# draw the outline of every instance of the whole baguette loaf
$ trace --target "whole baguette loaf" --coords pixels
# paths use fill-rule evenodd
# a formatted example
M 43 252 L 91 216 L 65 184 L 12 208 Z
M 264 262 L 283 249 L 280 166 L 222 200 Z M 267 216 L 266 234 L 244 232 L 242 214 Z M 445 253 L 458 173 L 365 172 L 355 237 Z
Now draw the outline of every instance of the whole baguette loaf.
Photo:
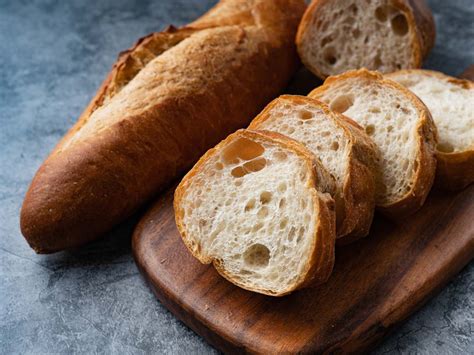
M 165 187 L 194 163 L 204 151 L 229 133 L 247 124 L 254 115 L 285 86 L 299 64 L 293 42 L 297 26 L 305 7 L 303 0 L 223 0 L 200 19 L 185 27 L 178 29 L 172 27 L 160 33 L 154 33 L 138 41 L 135 46 L 121 55 L 96 95 L 74 126 L 59 143 L 37 172 L 25 197 L 21 213 L 21 229 L 29 244 L 37 253 L 48 253 L 78 246 L 95 239 L 132 213 L 143 203 Z
M 424 0 L 375 0 L 369 1 L 347 0 L 313 0 L 304 15 L 298 30 L 296 42 L 298 51 L 302 61 L 308 69 L 321 78 L 341 73 L 351 69 L 366 68 L 386 73 L 405 68 L 419 68 L 435 42 L 435 25 L 432 13 Z
M 474 182 L 474 83 L 468 80 L 463 80 L 448 76 L 436 71 L 418 69 L 416 70 L 403 70 L 386 75 L 389 79 L 399 82 L 419 97 L 429 109 L 437 128 L 439 136 L 439 141 L 436 152 L 437 164 L 435 183 L 437 187 L 449 190 L 459 190 Z
M 325 169 L 314 155 L 301 144 L 275 132 L 238 130 L 204 155 L 182 180 L 175 192 L 174 205 L 176 224 L 186 247 L 199 261 L 206 264 L 213 263 L 219 273 L 233 283 L 248 290 L 274 296 L 282 296 L 300 288 L 325 282 L 331 273 L 334 261 L 335 221 L 335 207 L 332 195 L 335 191 L 334 179 Z

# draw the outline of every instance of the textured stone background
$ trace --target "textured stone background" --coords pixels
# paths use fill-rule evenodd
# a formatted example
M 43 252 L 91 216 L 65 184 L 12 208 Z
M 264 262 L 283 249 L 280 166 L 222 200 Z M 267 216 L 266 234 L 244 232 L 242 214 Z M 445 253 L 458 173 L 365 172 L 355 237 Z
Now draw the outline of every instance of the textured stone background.
M 212 5 L 216 1 L 166 0 L 143 1 L 117 0 L 37 0 L 0 0 L 0 353 L 150 353 L 213 353 L 213 349 L 198 336 L 177 320 L 156 300 L 139 275 L 130 253 L 130 236 L 136 216 L 102 240 L 79 250 L 47 256 L 38 256 L 29 248 L 19 232 L 18 215 L 24 193 L 34 173 L 53 146 L 72 124 L 90 99 L 115 60 L 118 52 L 128 47 L 139 37 L 162 28 L 169 23 L 180 25 L 192 20 Z M 474 353 L 474 264 L 470 263 L 442 292 L 411 318 L 376 350 L 375 354 L 392 353 L 453 354 Z M 456 75 L 474 60 L 474 2 L 470 0 L 430 0 L 439 29 L 436 46 L 425 66 Z M 315 81 L 301 74 L 309 89 Z

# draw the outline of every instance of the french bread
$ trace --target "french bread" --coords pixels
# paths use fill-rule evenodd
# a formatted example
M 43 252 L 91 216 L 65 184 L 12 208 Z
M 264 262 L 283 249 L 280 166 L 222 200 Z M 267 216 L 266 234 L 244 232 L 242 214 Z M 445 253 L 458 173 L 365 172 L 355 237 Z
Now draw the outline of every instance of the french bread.
M 78 121 L 59 143 L 37 172 L 25 197 L 21 212 L 21 230 L 31 247 L 39 253 L 48 253 L 78 246 L 95 239 L 132 213 L 143 203 L 168 185 L 194 163 L 204 151 L 228 134 L 245 125 L 284 87 L 298 66 L 298 61 L 294 44 L 296 29 L 305 7 L 304 0 L 222 0 L 216 7 L 192 24 L 178 29 L 171 27 L 164 32 L 152 34 L 138 41 L 133 48 L 121 54 L 109 75 Z
M 296 41 L 299 55 L 306 67 L 316 75 L 323 79 L 330 75 L 339 74 L 351 69 L 366 68 L 383 72 L 390 72 L 400 69 L 421 67 L 422 60 L 434 45 L 435 37 L 435 26 L 432 14 L 424 0 L 373 0 L 369 1 L 347 0 L 314 0 L 306 11 L 299 27 Z
M 450 190 L 462 189 L 474 181 L 474 83 L 468 80 L 463 80 L 448 76 L 438 72 L 418 69 L 420 70 L 404 70 L 389 74 L 387 77 L 403 85 L 418 96 L 428 107 L 438 130 L 439 140 L 436 153 L 437 161 L 437 166 L 435 184 L 439 187 Z
M 311 92 L 309 96 L 327 103 L 330 108 L 351 118 L 365 128 L 366 132 L 371 136 L 379 148 L 381 157 L 377 175 L 376 200 L 376 206 L 384 213 L 396 219 L 413 213 L 422 206 L 432 186 L 435 174 L 436 164 L 435 152 L 437 141 L 437 131 L 428 109 L 418 97 L 401 85 L 391 80 L 385 78 L 379 73 L 362 69 L 347 72 L 337 76 L 329 77 L 322 85 Z
M 185 244 L 193 255 L 202 263 L 213 263 L 219 273 L 233 283 L 243 288 L 271 296 L 281 296 L 303 287 L 326 281 L 332 271 L 334 259 L 335 223 L 334 201 L 331 195 L 335 189 L 333 178 L 304 146 L 288 137 L 272 132 L 238 130 L 205 154 L 183 179 L 175 191 L 174 205 L 176 224 Z
M 375 199 L 375 170 L 378 163 L 378 149 L 362 128 L 358 124 L 339 113 L 329 110 L 326 104 L 311 98 L 302 96 L 283 95 L 273 101 L 251 122 L 249 129 L 274 131 L 285 135 L 301 143 L 319 158 L 324 167 L 332 174 L 336 182 L 336 193 L 334 197 L 336 204 L 337 243 L 347 243 L 367 235 L 371 225 L 374 211 Z

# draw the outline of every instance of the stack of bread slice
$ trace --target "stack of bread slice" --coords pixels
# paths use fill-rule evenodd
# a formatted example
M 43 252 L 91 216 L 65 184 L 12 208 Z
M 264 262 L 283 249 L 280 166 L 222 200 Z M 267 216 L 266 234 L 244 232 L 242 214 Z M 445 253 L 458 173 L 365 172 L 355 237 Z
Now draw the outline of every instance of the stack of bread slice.
M 337 237 L 339 242 L 347 242 L 367 235 L 372 221 L 375 199 L 375 168 L 378 163 L 378 150 L 374 143 L 356 123 L 340 114 L 331 110 L 323 103 L 308 97 L 284 95 L 273 101 L 251 123 L 249 128 L 254 129 L 274 131 L 288 136 L 302 143 L 316 156 L 320 159 L 326 169 L 334 176 L 336 183 L 336 193 L 334 197 L 337 209 Z
M 220 274 L 240 287 L 272 296 L 281 296 L 300 288 L 324 282 L 329 276 L 334 263 L 335 243 L 347 243 L 368 235 L 375 208 L 396 220 L 414 213 L 422 206 L 435 179 L 437 158 L 440 162 L 440 148 L 449 137 L 440 129 L 442 136 L 439 145 L 437 129 L 429 110 L 422 100 L 404 86 L 376 72 L 361 69 L 328 78 L 323 85 L 311 92 L 308 97 L 285 95 L 271 102 L 251 123 L 248 129 L 238 131 L 206 153 L 182 181 L 176 190 L 174 204 L 177 225 L 184 242 L 194 256 L 204 263 L 213 263 Z M 457 110 L 453 109 L 450 119 L 440 118 L 434 102 L 444 108 L 446 100 L 423 98 L 435 113 L 437 122 L 453 119 L 454 113 L 464 112 L 461 103 L 472 94 L 472 83 L 452 81 L 432 73 L 418 72 L 401 72 L 390 76 L 411 88 L 408 78 L 422 87 L 416 92 L 423 97 L 423 80 L 437 80 L 445 92 L 442 97 L 456 97 Z M 455 152 L 472 149 L 473 134 L 466 141 L 452 142 Z M 467 114 L 459 123 L 469 130 L 470 118 Z M 472 170 L 466 169 L 463 179 L 468 182 Z

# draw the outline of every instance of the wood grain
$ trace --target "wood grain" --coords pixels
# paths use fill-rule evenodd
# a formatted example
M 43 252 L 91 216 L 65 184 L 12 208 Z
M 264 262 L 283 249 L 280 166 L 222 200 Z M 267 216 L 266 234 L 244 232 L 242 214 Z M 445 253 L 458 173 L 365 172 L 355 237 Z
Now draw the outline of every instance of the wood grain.
M 212 266 L 202 265 L 192 257 L 182 242 L 175 225 L 172 204 L 172 189 L 159 199 L 140 222 L 133 236 L 133 253 L 138 266 L 159 300 L 181 320 L 219 349 L 228 352 L 283 353 L 324 353 L 355 352 L 369 349 L 386 334 L 422 305 L 474 257 L 474 185 L 456 194 L 447 194 L 433 191 L 421 211 L 398 226 L 380 216 L 376 216 L 370 236 L 356 243 L 337 249 L 335 270 L 329 281 L 321 287 L 299 291 L 282 298 L 274 298 L 253 293 L 240 289 L 219 276 Z

